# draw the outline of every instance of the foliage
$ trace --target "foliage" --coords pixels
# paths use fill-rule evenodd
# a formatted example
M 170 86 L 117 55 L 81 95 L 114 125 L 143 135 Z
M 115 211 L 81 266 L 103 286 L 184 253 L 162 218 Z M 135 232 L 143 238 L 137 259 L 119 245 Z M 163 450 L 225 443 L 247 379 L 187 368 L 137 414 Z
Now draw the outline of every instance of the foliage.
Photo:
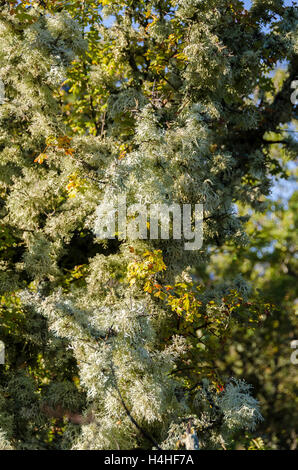
M 275 308 L 271 309 L 260 329 L 256 330 L 253 336 L 248 332 L 244 334 L 235 328 L 228 345 L 229 352 L 224 359 L 217 360 L 217 366 L 228 374 L 245 378 L 254 385 L 254 389 L 261 404 L 264 420 L 259 430 L 267 448 L 282 449 L 295 449 L 297 444 L 296 428 L 297 392 L 296 366 L 290 363 L 291 350 L 290 343 L 297 335 L 297 310 L 296 305 L 297 291 L 296 287 L 297 265 L 295 256 L 296 244 L 297 210 L 297 194 L 293 194 L 288 203 L 281 200 L 268 202 L 268 208 L 265 214 L 254 214 L 247 227 L 252 242 L 246 247 L 236 249 L 228 245 L 221 253 L 214 251 L 213 262 L 207 267 L 208 273 L 215 272 L 218 277 L 228 277 L 240 272 L 255 287 L 255 294 L 274 302 Z M 200 268 L 200 275 L 205 276 Z

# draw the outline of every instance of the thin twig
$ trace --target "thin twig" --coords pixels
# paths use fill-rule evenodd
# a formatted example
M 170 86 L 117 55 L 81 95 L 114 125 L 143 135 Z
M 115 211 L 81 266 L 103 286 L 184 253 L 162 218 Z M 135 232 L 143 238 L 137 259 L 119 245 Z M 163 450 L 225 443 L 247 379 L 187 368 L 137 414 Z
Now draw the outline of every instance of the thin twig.
M 115 382 L 115 387 L 120 399 L 122 405 L 126 413 L 130 420 L 138 430 L 142 433 L 144 437 L 152 443 L 158 450 L 162 450 L 154 439 L 138 424 L 131 414 L 123 398 L 118 386 L 116 376 L 113 367 L 112 363 L 111 365 L 111 369 Z

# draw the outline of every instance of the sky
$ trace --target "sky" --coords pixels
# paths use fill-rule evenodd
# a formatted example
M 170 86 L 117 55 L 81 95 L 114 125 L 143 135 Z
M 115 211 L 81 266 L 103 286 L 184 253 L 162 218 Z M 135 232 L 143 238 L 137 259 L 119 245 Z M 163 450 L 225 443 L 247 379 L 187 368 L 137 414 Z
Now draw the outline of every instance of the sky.
M 249 9 L 251 7 L 252 3 L 252 1 L 250 0 L 244 0 L 244 5 L 246 9 Z M 108 18 L 104 20 L 104 24 L 107 26 L 109 26 L 113 23 L 113 19 L 112 18 Z M 292 0 L 285 0 L 285 5 L 288 6 L 292 6 L 294 3 L 294 1 Z
M 248 9 L 249 9 L 252 3 L 252 2 L 248 0 L 244 0 L 245 8 Z M 292 6 L 294 2 L 291 0 L 286 0 L 285 3 L 285 5 L 290 6 Z
M 278 181 L 274 180 L 273 178 L 274 184 L 272 189 L 271 198 L 274 200 L 281 199 L 285 202 L 290 198 L 293 193 L 293 192 L 297 190 L 297 182 L 293 181 L 293 179 L 289 181 L 282 179 Z M 249 9 L 252 3 L 252 2 L 248 0 L 244 0 L 245 8 Z M 286 0 L 284 5 L 291 6 L 295 3 L 291 0 Z M 295 169 L 295 164 L 292 162 L 291 170 Z

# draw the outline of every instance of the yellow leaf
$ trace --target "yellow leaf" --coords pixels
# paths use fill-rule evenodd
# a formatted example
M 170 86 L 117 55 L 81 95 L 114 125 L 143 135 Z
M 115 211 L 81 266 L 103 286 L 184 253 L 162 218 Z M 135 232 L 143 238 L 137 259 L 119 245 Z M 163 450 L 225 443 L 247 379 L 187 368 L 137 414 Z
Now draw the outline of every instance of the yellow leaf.
M 41 164 L 45 161 L 44 160 L 48 159 L 48 156 L 45 154 L 44 153 L 40 154 L 37 158 L 35 158 L 34 162 L 37 163 Z

